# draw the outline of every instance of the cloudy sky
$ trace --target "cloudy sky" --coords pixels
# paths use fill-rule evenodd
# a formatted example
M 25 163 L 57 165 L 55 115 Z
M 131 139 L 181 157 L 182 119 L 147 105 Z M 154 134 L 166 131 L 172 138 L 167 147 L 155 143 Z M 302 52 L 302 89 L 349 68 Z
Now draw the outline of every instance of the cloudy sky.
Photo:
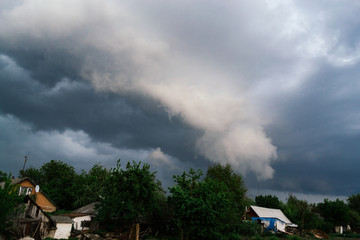
M 165 0 L 143 1 L 123 1 L 77 0 L 73 1 L 1 0 L 0 8 L 0 170 L 16 174 L 22 168 L 25 154 L 29 154 L 28 166 L 38 167 L 52 159 L 62 160 L 74 166 L 77 170 L 88 169 L 95 163 L 100 162 L 111 168 L 119 160 L 149 162 L 166 187 L 171 184 L 171 176 L 192 168 L 206 169 L 211 162 L 230 163 L 237 172 L 243 175 L 252 195 L 259 193 L 296 193 L 304 195 L 341 197 L 360 192 L 360 162 L 358 150 L 360 145 L 360 23 L 358 2 L 297 0 L 217 1 L 169 1 Z

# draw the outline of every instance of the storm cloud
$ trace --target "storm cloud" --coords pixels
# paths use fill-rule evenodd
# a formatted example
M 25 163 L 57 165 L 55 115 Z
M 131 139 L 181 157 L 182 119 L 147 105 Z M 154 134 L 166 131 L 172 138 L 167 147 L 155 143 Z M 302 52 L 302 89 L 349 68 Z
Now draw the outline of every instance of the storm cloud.
M 255 187 L 260 180 L 265 189 L 321 194 L 342 195 L 360 191 L 352 183 L 359 180 L 353 169 L 360 167 L 356 155 L 356 147 L 359 143 L 359 60 L 360 56 L 359 23 L 356 13 L 360 6 L 356 2 L 344 6 L 338 1 L 323 2 L 299 1 L 183 1 L 179 2 L 157 1 L 150 3 L 142 1 L 54 1 L 47 3 L 36 0 L 24 1 L 2 1 L 0 11 L 0 112 L 2 133 L 0 137 L 2 157 L 1 169 L 15 172 L 22 165 L 6 159 L 20 159 L 30 150 L 35 166 L 54 158 L 71 163 L 78 168 L 89 168 L 94 162 L 101 161 L 109 165 L 118 158 L 151 162 L 164 179 L 189 167 L 205 168 L 213 162 L 230 163 L 236 171 L 246 176 L 248 187 Z

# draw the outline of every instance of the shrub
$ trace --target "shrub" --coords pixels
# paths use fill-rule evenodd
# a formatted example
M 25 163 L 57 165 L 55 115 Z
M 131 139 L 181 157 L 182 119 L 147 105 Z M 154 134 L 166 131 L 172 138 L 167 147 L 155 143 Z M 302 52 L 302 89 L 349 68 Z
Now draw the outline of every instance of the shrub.
M 292 240 L 302 240 L 299 236 L 293 235 L 294 236 L 290 235 L 287 237 L 287 239 Z
M 248 221 L 242 221 L 237 227 L 237 231 L 240 235 L 249 236 L 255 236 L 260 234 L 261 230 L 261 229 L 260 225 L 254 222 Z

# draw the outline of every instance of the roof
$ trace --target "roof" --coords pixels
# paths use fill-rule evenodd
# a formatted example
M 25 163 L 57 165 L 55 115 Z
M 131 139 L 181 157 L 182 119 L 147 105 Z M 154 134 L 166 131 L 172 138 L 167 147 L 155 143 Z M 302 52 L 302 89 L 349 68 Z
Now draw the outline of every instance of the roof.
M 51 218 L 54 222 L 59 223 L 70 223 L 72 224 L 73 222 L 71 218 L 67 216 L 61 216 L 55 215 L 57 216 L 51 216 Z
M 64 213 L 59 215 L 63 216 L 67 216 L 71 218 L 81 217 L 85 216 L 89 216 L 89 214 L 77 213 Z
M 23 177 L 25 178 L 17 178 L 12 180 L 11 183 L 14 184 L 19 184 L 25 181 L 26 180 L 27 180 L 32 184 L 35 186 L 38 185 L 35 182 L 28 177 Z M 39 193 L 40 192 L 55 206 L 58 210 L 59 208 L 56 204 L 56 203 L 51 200 L 44 192 L 40 189 Z
M 36 185 L 30 178 L 26 177 L 23 178 L 20 178 L 12 179 L 11 183 L 14 184 L 19 184 L 26 180 L 30 181 L 35 187 Z
M 280 209 L 275 209 L 262 207 L 254 206 L 250 206 L 257 215 L 262 218 L 276 218 L 288 224 L 291 224 L 291 222 L 284 214 Z
M 94 202 L 92 203 L 87 205 L 73 211 L 71 212 L 74 213 L 78 213 L 91 215 L 95 215 L 97 214 L 97 210 L 95 209 L 95 205 L 100 203 L 98 202 Z

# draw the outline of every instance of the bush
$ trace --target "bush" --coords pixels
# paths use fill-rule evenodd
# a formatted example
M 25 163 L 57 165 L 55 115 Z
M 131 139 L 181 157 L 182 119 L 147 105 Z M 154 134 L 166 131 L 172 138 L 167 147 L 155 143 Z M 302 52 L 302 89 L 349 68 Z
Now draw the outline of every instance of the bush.
M 256 235 L 253 239 L 254 240 L 262 240 L 263 239 L 260 235 Z
M 293 235 L 294 236 L 289 235 L 287 238 L 287 239 L 292 240 L 302 240 L 299 236 Z
M 254 222 L 250 221 L 242 221 L 237 227 L 237 231 L 240 235 L 247 236 L 255 236 L 260 234 L 261 233 L 261 229 L 260 225 Z

